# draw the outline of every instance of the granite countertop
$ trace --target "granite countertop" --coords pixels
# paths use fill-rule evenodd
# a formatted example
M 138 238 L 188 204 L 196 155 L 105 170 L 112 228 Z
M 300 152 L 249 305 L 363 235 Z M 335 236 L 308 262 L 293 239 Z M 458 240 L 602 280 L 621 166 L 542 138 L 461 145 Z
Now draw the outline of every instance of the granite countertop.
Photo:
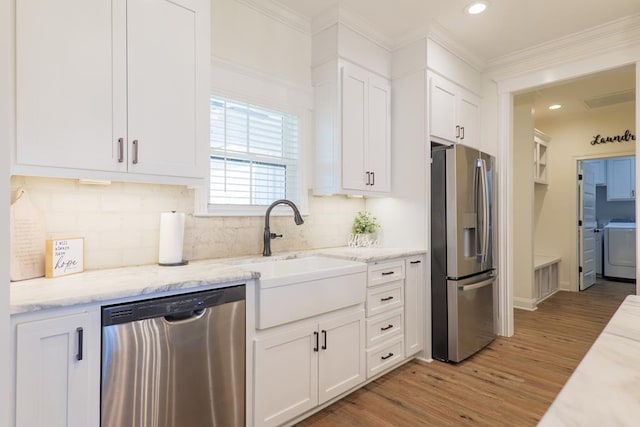
M 87 271 L 82 273 L 50 279 L 40 278 L 10 283 L 10 313 L 15 314 L 57 307 L 62 307 L 120 299 L 140 295 L 179 290 L 196 290 L 200 287 L 254 279 L 259 277 L 259 273 L 250 271 L 234 266 L 234 264 L 245 263 L 249 260 L 259 262 L 265 258 L 253 256 L 248 257 L 216 259 L 190 262 L 188 265 L 176 267 L 164 267 L 153 265 Z M 323 255 L 367 263 L 427 253 L 423 250 L 379 248 L 353 248 L 344 247 L 317 250 L 293 252 L 277 254 L 269 259 L 287 259 L 313 255 Z
M 626 298 L 571 376 L 539 424 L 544 427 L 560 426 L 637 426 L 640 422 L 640 297 L 633 295 Z

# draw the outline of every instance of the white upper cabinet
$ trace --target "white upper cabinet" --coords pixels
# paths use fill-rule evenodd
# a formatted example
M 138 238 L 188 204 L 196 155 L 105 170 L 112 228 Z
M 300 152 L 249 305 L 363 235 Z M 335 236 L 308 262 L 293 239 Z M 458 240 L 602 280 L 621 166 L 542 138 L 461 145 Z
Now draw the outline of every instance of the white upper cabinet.
M 583 162 L 586 163 L 592 164 L 595 170 L 595 185 L 607 185 L 607 172 L 606 174 L 607 169 L 606 164 L 607 166 L 607 159 L 600 159 L 598 160 L 590 160 Z
M 429 127 L 432 140 L 443 143 L 460 143 L 480 150 L 480 98 L 454 83 L 429 71 L 428 75 L 429 85 Z
M 206 174 L 208 130 L 209 3 L 205 0 L 92 0 L 88 1 L 64 0 L 53 2 L 42 0 L 22 0 L 16 3 L 17 109 L 17 141 L 13 173 L 129 180 L 183 182 L 185 178 L 203 178 Z
M 620 158 L 615 158 L 607 159 L 607 201 L 626 201 L 635 200 L 635 157 L 624 157 Z
M 374 73 L 344 61 L 332 61 L 314 69 L 316 130 L 315 146 L 316 178 L 314 188 L 315 194 L 347 194 L 380 195 L 388 194 L 391 188 L 390 175 L 391 90 L 388 80 Z

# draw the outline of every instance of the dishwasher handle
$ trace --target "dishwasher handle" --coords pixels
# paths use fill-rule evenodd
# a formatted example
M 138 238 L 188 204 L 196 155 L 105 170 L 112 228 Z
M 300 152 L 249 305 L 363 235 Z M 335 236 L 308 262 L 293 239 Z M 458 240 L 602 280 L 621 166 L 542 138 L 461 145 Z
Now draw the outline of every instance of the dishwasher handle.
M 203 317 L 207 311 L 207 307 L 202 309 L 200 309 L 179 313 L 173 313 L 169 315 L 164 316 L 164 320 L 168 323 L 173 324 L 183 323 L 187 323 L 191 321 L 197 320 Z
M 187 320 L 194 317 L 199 318 L 201 310 L 233 302 L 245 300 L 245 285 L 238 285 L 205 291 L 189 293 L 134 302 L 102 307 L 102 327 L 160 317 L 164 317 L 171 322 Z

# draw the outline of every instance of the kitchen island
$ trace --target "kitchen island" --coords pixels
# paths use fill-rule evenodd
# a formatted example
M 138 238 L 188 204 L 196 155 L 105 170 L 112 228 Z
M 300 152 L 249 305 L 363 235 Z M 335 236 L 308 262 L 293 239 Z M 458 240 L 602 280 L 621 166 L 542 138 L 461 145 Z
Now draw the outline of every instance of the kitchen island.
M 539 424 L 544 427 L 561 426 L 637 426 L 640 419 L 640 296 L 631 295 L 627 297 L 618 309 L 569 379 Z

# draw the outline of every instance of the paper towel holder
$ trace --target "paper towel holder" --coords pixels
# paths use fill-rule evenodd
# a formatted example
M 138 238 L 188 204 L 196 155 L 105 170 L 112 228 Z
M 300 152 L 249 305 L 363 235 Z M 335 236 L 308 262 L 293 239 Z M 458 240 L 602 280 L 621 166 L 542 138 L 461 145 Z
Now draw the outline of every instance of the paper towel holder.
M 179 257 L 173 256 L 162 256 L 162 227 L 163 215 L 166 215 L 161 213 L 161 229 L 160 236 L 161 234 L 160 249 L 160 259 L 165 258 L 164 260 L 165 262 L 158 262 L 158 266 L 167 267 L 182 266 L 186 265 L 190 262 L 182 258 L 181 250 Z M 182 221 L 180 227 L 179 247 L 182 247 L 182 243 L 184 234 L 184 217 L 182 217 Z M 173 209 L 170 214 L 176 214 L 177 212 Z M 181 261 L 177 261 L 176 258 L 179 260 Z M 167 261 L 173 261 L 171 262 L 166 262 Z M 184 215 L 183 213 L 179 215 Z

